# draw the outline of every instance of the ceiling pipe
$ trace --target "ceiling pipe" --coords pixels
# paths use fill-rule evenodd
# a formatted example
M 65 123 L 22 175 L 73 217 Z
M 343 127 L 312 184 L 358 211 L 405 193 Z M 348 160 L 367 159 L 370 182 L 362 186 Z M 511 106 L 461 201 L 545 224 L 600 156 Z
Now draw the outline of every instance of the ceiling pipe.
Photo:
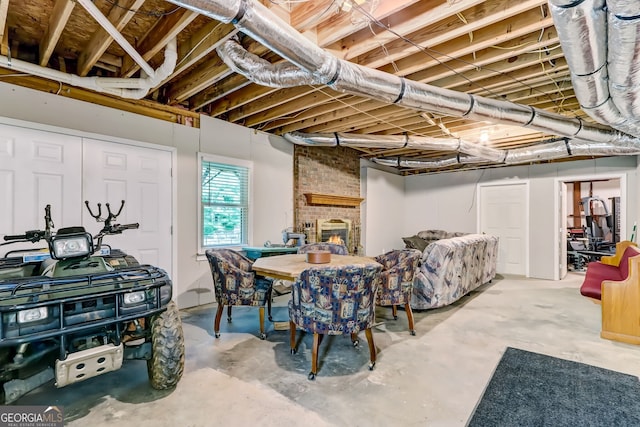
M 563 51 L 569 65 L 574 90 L 583 110 L 598 122 L 635 136 L 640 136 L 640 109 L 638 97 L 638 88 L 640 88 L 640 73 L 638 31 L 640 4 L 637 0 L 549 0 L 551 11 Z
M 435 170 L 459 165 L 478 164 L 489 164 L 485 159 L 481 159 L 470 156 L 461 156 L 457 156 L 443 157 L 431 160 L 418 160 L 394 158 L 372 158 L 371 160 L 376 163 L 385 166 L 410 169 L 420 169 Z
M 240 30 L 266 46 L 291 63 L 272 64 L 246 51 L 235 41 L 229 41 L 218 48 L 218 53 L 232 69 L 261 84 L 278 87 L 308 84 L 324 84 L 340 91 L 376 99 L 426 112 L 530 128 L 549 134 L 566 137 L 563 141 L 543 144 L 507 151 L 502 162 L 512 164 L 555 159 L 576 155 L 640 154 L 640 141 L 635 136 L 639 128 L 627 120 L 615 122 L 623 131 L 592 125 L 576 118 L 572 118 L 527 106 L 458 92 L 412 81 L 336 58 L 307 39 L 259 3 L 240 0 L 168 0 L 173 3 L 226 23 L 231 22 Z M 458 155 L 427 162 L 438 167 L 453 162 L 486 162 L 486 158 Z M 615 116 L 615 111 L 608 106 L 603 107 L 594 103 L 593 110 L 604 116 Z M 584 88 L 588 94 L 590 85 L 596 90 L 604 92 L 605 88 L 594 83 L 595 78 L 585 79 Z M 414 167 L 428 166 L 421 161 L 397 159 L 396 165 L 410 164 Z M 375 147 L 384 143 L 369 139 L 360 146 Z M 591 36 L 602 38 L 602 31 L 590 31 Z M 584 24 L 600 28 L 584 19 Z M 594 64 L 600 59 L 596 54 Z M 336 138 L 332 135 L 324 140 Z M 562 0 L 549 0 L 558 3 Z
M 635 147 L 620 145 L 612 147 L 610 143 L 595 143 L 563 138 L 563 140 L 539 143 L 534 146 L 508 150 L 502 163 L 508 165 L 514 165 L 565 158 L 572 156 L 594 156 L 611 155 L 636 155 L 640 153 Z M 497 165 L 490 163 L 485 159 L 469 156 L 453 155 L 430 160 L 420 160 L 393 158 L 371 158 L 370 160 L 381 165 L 415 169 L 436 170 L 455 165 L 474 164 L 483 163 L 487 166 Z
M 164 54 L 165 58 L 163 64 L 153 71 L 150 76 L 138 78 L 83 77 L 76 75 L 62 72 L 17 59 L 4 56 L 0 56 L 0 66 L 6 68 L 71 85 L 125 98 L 142 99 L 148 94 L 149 90 L 173 73 L 177 60 L 177 43 L 175 37 L 167 44 Z
M 312 74 L 288 62 L 282 62 L 273 64 L 249 52 L 241 46 L 237 38 L 235 37 L 226 41 L 216 48 L 218 55 L 229 68 L 235 72 L 245 76 L 249 76 L 252 81 L 263 86 L 279 88 L 292 87 L 304 85 L 311 85 L 322 84 L 322 81 Z
M 640 56 L 640 3 L 636 0 L 609 0 L 607 4 L 608 12 L 608 55 L 609 85 L 614 102 L 625 116 L 632 117 L 637 121 L 640 116 Z
M 401 136 L 395 135 L 372 135 L 341 133 L 310 133 L 293 132 L 282 135 L 288 141 L 298 145 L 359 147 L 376 148 L 403 148 L 442 151 L 454 151 L 488 161 L 500 163 L 504 161 L 507 151 L 493 148 L 473 143 L 457 138 L 437 138 L 408 135 Z
M 325 51 L 293 29 L 262 4 L 245 0 L 169 0 L 175 4 L 193 10 L 217 20 L 232 23 L 239 29 L 311 75 L 318 81 L 340 91 L 371 98 L 374 94 L 376 99 L 422 111 L 435 112 L 451 116 L 531 128 L 549 134 L 581 139 L 588 141 L 610 142 L 627 141 L 640 147 L 640 141 L 621 132 L 588 124 L 576 118 L 572 118 L 523 105 L 481 97 L 436 87 L 402 78 L 394 75 L 365 67 L 339 59 Z
M 308 134 L 294 132 L 283 135 L 290 142 L 300 145 L 333 146 L 337 145 L 376 148 L 410 148 L 443 151 L 455 151 L 499 163 L 522 163 L 555 159 L 571 156 L 572 148 L 563 146 L 558 149 L 551 149 L 547 143 L 533 145 L 520 150 L 499 150 L 456 138 L 433 138 L 414 136 L 369 135 L 336 133 L 324 134 L 320 133 Z M 290 63 L 282 63 L 272 64 L 245 50 L 237 40 L 229 40 L 218 47 L 218 54 L 231 69 L 244 75 L 258 84 L 273 87 L 287 87 L 305 84 L 319 84 L 318 77 Z M 640 146 L 635 138 L 628 137 L 624 139 L 620 138 L 613 141 L 589 142 L 598 146 L 590 150 L 590 155 L 610 155 L 620 152 L 620 146 L 624 152 L 640 153 Z M 584 151 L 583 144 L 576 138 L 577 151 Z M 500 108 L 496 106 L 496 111 L 501 112 Z

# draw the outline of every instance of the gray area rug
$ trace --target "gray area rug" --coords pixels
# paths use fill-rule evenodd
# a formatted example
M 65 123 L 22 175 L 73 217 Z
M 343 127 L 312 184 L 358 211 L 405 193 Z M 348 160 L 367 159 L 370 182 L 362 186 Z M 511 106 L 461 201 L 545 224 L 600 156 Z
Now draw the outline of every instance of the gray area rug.
M 637 377 L 593 366 L 508 347 L 498 365 L 480 401 L 467 425 L 471 427 L 523 426 L 640 426 L 640 384 Z

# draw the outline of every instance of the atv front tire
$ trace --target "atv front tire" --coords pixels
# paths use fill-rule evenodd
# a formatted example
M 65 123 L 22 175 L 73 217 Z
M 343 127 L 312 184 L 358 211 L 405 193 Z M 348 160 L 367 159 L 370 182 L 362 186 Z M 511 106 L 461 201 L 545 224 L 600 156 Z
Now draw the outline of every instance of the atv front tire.
M 178 310 L 173 301 L 169 303 L 166 311 L 151 318 L 151 330 L 152 356 L 147 362 L 148 375 L 151 386 L 156 389 L 161 390 L 168 389 L 176 386 L 183 373 L 185 360 L 184 347 L 184 339 L 181 321 Z

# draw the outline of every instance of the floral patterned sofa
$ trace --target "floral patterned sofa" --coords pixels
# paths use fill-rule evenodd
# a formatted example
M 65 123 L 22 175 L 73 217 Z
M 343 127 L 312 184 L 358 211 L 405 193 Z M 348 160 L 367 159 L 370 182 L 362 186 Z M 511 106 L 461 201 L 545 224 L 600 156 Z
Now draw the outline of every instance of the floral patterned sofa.
M 407 247 L 422 250 L 422 255 L 419 268 L 414 277 L 413 291 L 410 304 L 413 309 L 427 309 L 445 306 L 454 302 L 474 289 L 494 278 L 496 273 L 496 263 L 498 252 L 498 237 L 482 234 L 469 234 L 439 230 L 424 230 L 409 238 L 403 238 Z

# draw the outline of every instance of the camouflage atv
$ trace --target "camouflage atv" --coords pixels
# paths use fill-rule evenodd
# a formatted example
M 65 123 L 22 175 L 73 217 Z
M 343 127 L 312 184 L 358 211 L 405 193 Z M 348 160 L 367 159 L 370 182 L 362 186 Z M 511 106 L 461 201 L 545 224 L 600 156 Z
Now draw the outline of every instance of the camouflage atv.
M 49 204 L 45 209 L 45 230 L 30 230 L 21 235 L 5 235 L 2 246 L 21 241 L 23 249 L 10 251 L 0 258 L 0 404 L 7 404 L 53 379 L 57 387 L 62 387 L 121 368 L 124 361 L 134 359 L 146 359 L 149 379 L 152 388 L 163 389 L 174 387 L 182 376 L 184 365 L 184 340 L 181 322 L 176 305 L 172 300 L 172 282 L 164 270 L 150 265 L 141 265 L 131 256 L 102 244 L 103 236 L 121 234 L 124 230 L 138 228 L 138 224 L 113 224 L 125 204 L 123 200 L 117 213 L 113 213 L 107 202 L 108 216 L 103 220 L 101 203 L 95 215 L 85 201 L 91 215 L 105 225 L 95 237 L 79 226 L 59 229 L 54 233 Z M 24 242 L 36 243 L 46 241 L 47 249 L 24 249 Z

